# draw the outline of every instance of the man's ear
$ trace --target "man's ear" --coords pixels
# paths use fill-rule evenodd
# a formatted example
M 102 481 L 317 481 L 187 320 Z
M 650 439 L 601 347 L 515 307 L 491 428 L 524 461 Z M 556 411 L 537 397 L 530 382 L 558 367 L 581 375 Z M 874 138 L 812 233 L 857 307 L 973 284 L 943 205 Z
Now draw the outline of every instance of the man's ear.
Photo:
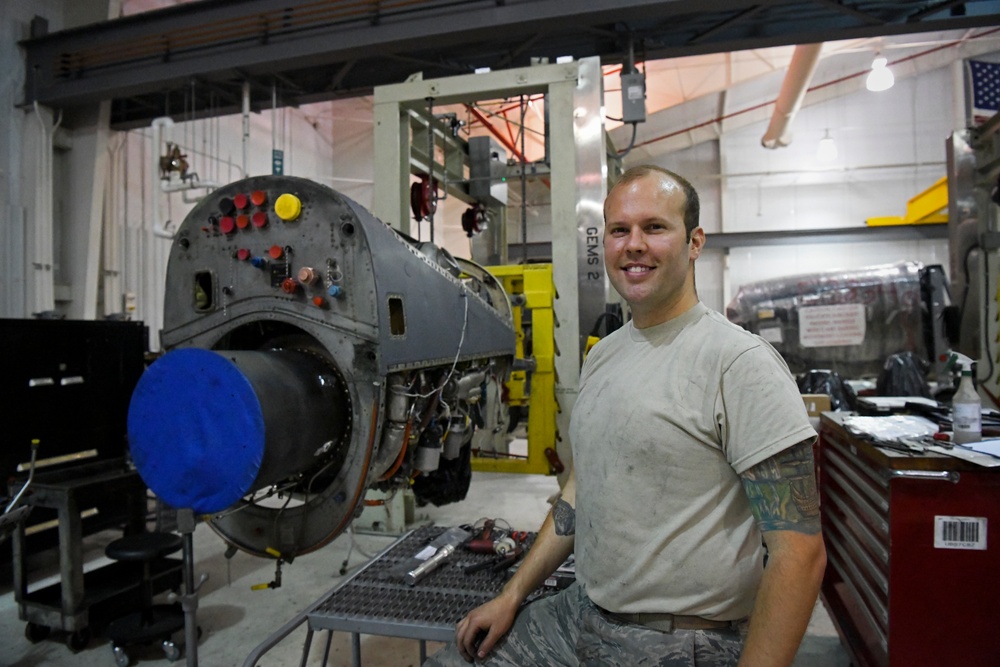
M 702 227 L 699 226 L 691 231 L 689 243 L 689 259 L 694 260 L 698 258 L 705 244 L 706 240 L 705 233 Z

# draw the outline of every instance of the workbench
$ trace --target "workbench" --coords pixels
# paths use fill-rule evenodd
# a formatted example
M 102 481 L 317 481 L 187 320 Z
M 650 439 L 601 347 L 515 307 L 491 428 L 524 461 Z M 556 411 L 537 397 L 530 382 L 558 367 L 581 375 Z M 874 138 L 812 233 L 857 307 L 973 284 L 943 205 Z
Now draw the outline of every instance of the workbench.
M 1000 469 L 980 467 L 953 457 L 932 453 L 914 454 L 882 448 L 846 429 L 843 422 L 849 413 L 827 412 L 822 415 L 817 465 L 822 506 L 822 523 L 828 562 L 821 594 L 854 665 L 861 667 L 909 667 L 915 665 L 1000 665 L 1000 646 L 996 626 L 1000 608 Z
M 448 561 L 412 587 L 403 583 L 400 573 L 418 552 L 447 529 L 439 526 L 426 526 L 403 535 L 352 575 L 340 583 L 258 645 L 243 663 L 243 667 L 254 667 L 263 655 L 304 623 L 309 623 L 300 664 L 307 664 L 315 631 L 328 631 L 322 665 L 327 664 L 333 631 L 351 632 L 352 638 L 353 666 L 360 667 L 360 634 L 369 634 L 414 639 L 420 641 L 420 664 L 426 659 L 426 641 L 448 642 L 454 639 L 455 625 L 466 613 L 495 597 L 505 582 L 505 572 L 485 570 L 470 574 L 464 574 L 465 567 L 493 560 L 493 555 L 472 553 L 461 549 Z

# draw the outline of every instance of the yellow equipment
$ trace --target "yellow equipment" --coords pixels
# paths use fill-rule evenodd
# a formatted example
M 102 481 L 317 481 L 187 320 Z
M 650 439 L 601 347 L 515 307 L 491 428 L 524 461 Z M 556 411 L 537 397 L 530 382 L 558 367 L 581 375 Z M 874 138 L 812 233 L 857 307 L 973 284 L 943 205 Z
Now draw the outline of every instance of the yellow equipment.
M 922 192 L 908 200 L 907 204 L 906 215 L 902 217 L 898 216 L 872 217 L 866 220 L 867 226 L 880 226 L 947 223 L 948 219 L 947 211 L 948 205 L 948 188 L 947 177 L 942 177 L 932 185 Z
M 554 457 L 556 442 L 556 416 L 558 409 L 555 393 L 554 357 L 555 353 L 553 304 L 555 292 L 551 263 L 486 267 L 488 271 L 501 282 L 512 301 L 512 312 L 516 337 L 516 360 L 523 362 L 535 361 L 531 371 L 521 369 L 525 364 L 517 363 L 506 386 L 509 406 L 528 406 L 527 436 L 528 448 L 526 458 L 505 452 L 473 451 L 472 468 L 479 471 L 548 474 L 556 473 L 546 453 L 548 449 Z M 531 350 L 529 358 L 525 356 L 525 336 L 524 323 L 526 309 L 531 313 Z

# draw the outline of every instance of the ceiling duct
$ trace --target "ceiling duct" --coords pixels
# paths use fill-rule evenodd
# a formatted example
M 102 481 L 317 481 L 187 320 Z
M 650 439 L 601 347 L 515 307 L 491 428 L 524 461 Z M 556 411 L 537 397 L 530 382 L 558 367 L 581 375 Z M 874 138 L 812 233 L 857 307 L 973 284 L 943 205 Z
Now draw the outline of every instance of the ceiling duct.
M 803 101 L 819 59 L 823 44 L 821 43 L 796 46 L 778 97 L 775 102 L 775 108 L 767 130 L 760 141 L 765 148 L 773 149 L 786 146 L 791 142 L 792 136 L 789 128 Z

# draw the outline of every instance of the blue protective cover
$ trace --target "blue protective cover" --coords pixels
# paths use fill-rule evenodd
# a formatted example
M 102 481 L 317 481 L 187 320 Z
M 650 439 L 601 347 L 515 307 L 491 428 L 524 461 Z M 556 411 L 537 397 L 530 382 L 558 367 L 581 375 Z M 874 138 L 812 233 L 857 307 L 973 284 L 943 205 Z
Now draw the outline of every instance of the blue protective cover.
M 260 469 L 265 447 L 265 428 L 261 405 L 250 382 L 236 365 L 219 353 L 202 349 L 186 348 L 169 352 L 152 364 L 141 377 L 130 401 L 127 428 L 132 457 L 139 474 L 150 489 L 167 504 L 175 508 L 191 508 L 197 513 L 214 513 L 230 507 L 250 491 Z

